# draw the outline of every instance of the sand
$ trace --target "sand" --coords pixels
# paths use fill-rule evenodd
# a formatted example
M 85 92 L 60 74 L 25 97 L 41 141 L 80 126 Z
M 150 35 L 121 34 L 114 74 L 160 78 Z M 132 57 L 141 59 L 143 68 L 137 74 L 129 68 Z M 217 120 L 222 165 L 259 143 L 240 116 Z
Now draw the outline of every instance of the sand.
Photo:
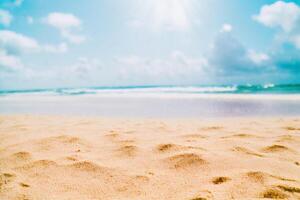
M 117 119 L 82 117 L 12 115 L 0 117 L 0 200 L 31 200 L 78 199 L 82 200 L 99 199 L 141 200 L 145 199 L 186 200 L 232 199 L 300 199 L 300 119 L 294 118 L 246 118 L 222 119 Z

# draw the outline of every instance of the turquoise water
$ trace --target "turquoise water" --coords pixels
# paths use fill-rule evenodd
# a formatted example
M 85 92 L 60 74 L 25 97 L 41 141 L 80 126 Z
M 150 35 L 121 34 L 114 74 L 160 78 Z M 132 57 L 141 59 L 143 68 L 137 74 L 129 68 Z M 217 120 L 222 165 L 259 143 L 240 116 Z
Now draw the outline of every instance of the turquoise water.
M 125 94 L 129 93 L 146 94 L 162 94 L 166 93 L 177 94 L 300 94 L 300 84 L 288 84 L 282 85 L 268 84 L 263 85 L 236 85 L 238 86 L 231 85 L 209 86 L 140 86 L 106 87 L 101 87 L 79 88 L 70 88 L 48 89 L 17 90 L 0 90 L 0 95 L 23 94 L 34 94 L 57 95 L 75 95 L 98 94 Z

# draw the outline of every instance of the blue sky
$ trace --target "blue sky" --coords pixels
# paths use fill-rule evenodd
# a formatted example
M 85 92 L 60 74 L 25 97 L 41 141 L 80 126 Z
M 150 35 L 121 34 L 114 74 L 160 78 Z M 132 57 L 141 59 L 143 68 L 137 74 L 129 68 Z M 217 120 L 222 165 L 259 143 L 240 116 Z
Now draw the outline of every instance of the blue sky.
M 300 1 L 253 0 L 249 1 L 235 0 L 116 0 L 12 0 L 1 0 L 0 5 L 0 88 L 5 89 L 59 87 L 75 87 L 129 85 L 153 85 L 230 84 L 283 83 L 298 83 L 300 78 Z

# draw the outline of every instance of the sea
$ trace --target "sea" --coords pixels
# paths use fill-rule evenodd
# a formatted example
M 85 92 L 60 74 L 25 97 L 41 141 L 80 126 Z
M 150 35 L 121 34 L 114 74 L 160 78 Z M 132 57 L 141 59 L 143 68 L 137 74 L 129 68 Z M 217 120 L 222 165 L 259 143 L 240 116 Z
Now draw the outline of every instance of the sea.
M 130 86 L 67 88 L 38 89 L 18 90 L 0 90 L 0 114 L 17 114 L 76 115 L 110 117 L 124 117 L 133 118 L 137 117 L 156 118 L 170 118 L 233 117 L 271 117 L 275 116 L 282 117 L 296 117 L 300 116 L 300 84 L 270 84 L 259 85 L 215 85 L 171 86 L 162 86 L 158 85 L 150 86 Z
M 249 85 L 231 85 L 209 86 L 125 86 L 103 87 L 97 87 L 75 88 L 65 88 L 43 89 L 12 90 L 0 90 L 0 95 L 27 94 L 54 95 L 76 95 L 99 94 L 132 94 L 132 93 L 141 95 L 146 94 L 159 94 L 157 95 L 166 94 L 230 94 L 300 94 L 300 84 L 291 84 L 277 85 L 273 84 L 255 85 Z

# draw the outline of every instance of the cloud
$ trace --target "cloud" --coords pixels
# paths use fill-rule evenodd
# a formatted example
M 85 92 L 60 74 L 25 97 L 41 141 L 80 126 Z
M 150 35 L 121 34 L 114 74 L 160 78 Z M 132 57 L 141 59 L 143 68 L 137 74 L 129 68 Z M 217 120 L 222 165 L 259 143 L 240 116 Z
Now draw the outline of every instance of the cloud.
M 150 27 L 155 30 L 181 31 L 185 31 L 189 29 L 191 24 L 191 20 L 193 13 L 193 7 L 196 0 L 140 0 L 138 1 L 134 1 L 137 5 L 137 10 L 136 14 L 135 19 L 130 22 L 129 21 L 129 25 L 136 27 Z
M 47 18 L 47 23 L 50 25 L 63 30 L 73 28 L 75 27 L 76 28 L 81 26 L 81 21 L 76 17 L 72 14 L 61 13 L 53 12 L 55 13 L 50 13 Z
M 266 53 L 257 52 L 254 50 L 248 50 L 248 58 L 250 58 L 250 60 L 256 64 L 260 64 L 269 60 L 270 60 L 269 54 L 268 56 Z
M 34 38 L 31 38 L 22 34 L 11 31 L 5 30 L 0 30 L 0 70 L 6 69 L 8 71 L 20 70 L 24 68 L 24 66 L 21 61 L 20 56 L 24 54 L 33 53 L 39 53 L 43 52 L 54 53 L 65 53 L 68 49 L 67 44 L 63 43 L 56 45 L 52 45 L 48 44 L 44 45 L 39 44 Z
M 23 83 L 23 87 L 33 86 L 32 85 L 33 82 L 39 85 L 39 87 L 62 87 L 62 86 L 66 87 L 87 86 L 96 85 L 104 78 L 99 78 L 104 74 L 102 71 L 102 66 L 99 60 L 85 57 L 81 57 L 76 59 L 71 65 L 49 66 L 45 68 L 25 68 L 18 72 L 20 73 L 11 73 L 9 74 L 12 80 L 15 78 L 20 82 Z M 9 86 L 11 87 L 15 83 L 10 83 Z M 1 78 L 1 72 L 0 75 Z
M 24 66 L 19 57 L 20 53 L 36 51 L 40 48 L 39 47 L 38 43 L 33 39 L 20 34 L 15 33 L 15 32 L 5 30 L 1 30 L 3 31 L 0 31 L 0 71 L 5 71 L 9 72 L 21 70 L 25 67 Z
M 64 53 L 68 51 L 68 45 L 66 43 L 62 43 L 58 45 L 51 45 L 47 44 L 43 46 L 43 50 L 46 52 L 55 53 Z
M 228 32 L 220 32 L 214 40 L 211 48 L 209 51 L 208 56 L 210 65 L 214 67 L 211 69 L 215 71 L 215 73 L 220 74 L 235 73 L 243 71 L 249 66 L 249 61 L 247 58 L 247 51 L 243 45 L 237 40 Z
M 203 75 L 206 69 L 207 63 L 206 59 L 202 58 L 194 58 L 187 56 L 183 53 L 179 51 L 174 51 L 168 56 L 164 58 L 146 58 L 135 55 L 128 56 L 116 58 L 115 62 L 118 69 L 119 69 L 119 73 L 122 80 L 126 80 L 132 82 L 144 82 L 150 81 L 155 82 L 159 82 L 179 80 L 183 82 L 189 80 L 187 79 L 195 80 Z
M 231 32 L 233 28 L 231 24 L 223 24 L 222 28 L 221 28 L 220 32 Z
M 234 36 L 231 32 L 219 32 L 213 43 L 211 48 L 207 56 L 208 65 L 211 69 L 208 75 L 213 77 L 217 80 L 230 83 L 235 82 L 254 82 L 271 81 L 275 80 L 279 81 L 283 81 L 295 79 L 296 80 L 300 73 L 300 57 L 299 50 L 293 45 L 287 42 L 281 44 L 275 48 L 273 48 L 266 52 L 260 52 L 246 47 L 238 40 Z
M 0 30 L 0 49 L 5 49 L 6 52 L 10 54 L 32 53 L 39 52 L 40 52 L 63 53 L 67 51 L 68 47 L 66 43 L 62 43 L 58 45 L 52 45 L 48 44 L 44 45 L 39 44 L 34 38 L 31 38 L 22 34 L 11 31 L 6 30 L 2 30 L 1 32 Z
M 62 36 L 69 40 L 69 42 L 77 44 L 83 43 L 86 39 L 85 36 L 80 35 L 76 35 L 67 30 L 63 30 L 61 33 Z
M 24 67 L 23 64 L 17 56 L 12 55 L 8 55 L 5 51 L 0 49 L 0 71 L 16 71 L 22 69 Z
M 9 26 L 12 20 L 13 20 L 13 16 L 11 15 L 9 11 L 4 10 L 0 9 L 0 24 L 2 24 L 4 26 Z
M 18 54 L 22 52 L 27 52 L 38 51 L 40 47 L 38 43 L 35 39 L 31 38 L 15 32 L 6 30 L 2 30 L 1 32 L 0 30 L 0 47 L 1 49 L 5 49 L 9 54 Z
M 63 13 L 53 12 L 54 13 L 50 13 L 45 19 L 45 22 L 49 25 L 56 28 L 60 31 L 62 37 L 66 38 L 69 42 L 79 44 L 85 41 L 85 37 L 81 35 L 76 35 L 74 32 L 75 29 L 80 29 L 82 24 L 81 20 L 72 14 L 67 13 Z
M 300 6 L 292 2 L 288 2 L 278 1 L 274 3 L 269 5 L 264 5 L 261 9 L 259 14 L 255 16 L 253 16 L 253 19 L 268 27 L 272 28 L 279 27 L 284 32 L 279 35 L 277 35 L 277 39 L 282 42 L 288 42 L 294 45 L 299 49 L 300 49 Z
M 286 3 L 288 2 L 278 1 L 270 5 L 264 5 L 261 9 L 259 14 L 253 17 L 255 20 L 269 27 L 280 27 L 286 32 L 291 32 L 298 24 L 299 26 L 300 14 L 300 7 L 296 4 L 292 2 Z
M 70 67 L 71 71 L 71 73 L 78 76 L 78 77 L 86 79 L 86 78 L 90 77 L 93 73 L 94 72 L 100 69 L 101 69 L 102 65 L 100 63 L 97 59 L 90 59 L 86 57 L 80 57 L 74 65 Z
M 270 63 L 270 58 L 267 53 L 257 52 L 255 50 L 251 50 L 247 48 L 239 41 L 235 38 L 231 32 L 222 31 L 218 34 L 214 40 L 209 51 L 207 55 L 208 59 L 208 64 L 211 70 L 210 72 L 212 76 L 221 77 L 230 77 L 248 74 L 248 75 L 267 72 L 267 71 L 271 70 Z

